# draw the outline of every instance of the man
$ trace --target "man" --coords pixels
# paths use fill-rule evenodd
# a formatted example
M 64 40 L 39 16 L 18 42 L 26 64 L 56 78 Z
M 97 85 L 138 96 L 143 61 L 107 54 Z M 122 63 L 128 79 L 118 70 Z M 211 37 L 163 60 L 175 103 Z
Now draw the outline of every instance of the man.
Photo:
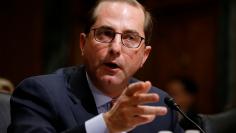
M 150 52 L 152 46 L 147 46 L 150 36 L 151 22 L 151 18 L 148 12 L 135 0 L 101 0 L 95 7 L 92 13 L 92 17 L 89 22 L 85 32 L 80 35 L 80 46 L 82 55 L 84 59 L 84 66 L 62 69 L 58 71 L 54 74 L 29 78 L 22 82 L 17 88 L 12 98 L 11 105 L 12 123 L 9 128 L 9 132 L 34 133 L 52 133 L 56 132 L 77 133 L 119 133 L 123 132 L 144 133 L 156 133 L 161 130 L 171 130 L 177 133 L 182 131 L 178 125 L 175 113 L 167 109 L 163 102 L 164 97 L 168 95 L 159 89 L 152 87 L 150 81 L 142 82 L 137 80 L 132 77 L 136 71 L 142 67 Z M 115 99 L 114 105 L 111 104 L 113 99 Z
M 9 80 L 5 78 L 0 77 L 0 92 L 3 93 L 12 94 L 14 90 L 14 86 L 12 82 Z

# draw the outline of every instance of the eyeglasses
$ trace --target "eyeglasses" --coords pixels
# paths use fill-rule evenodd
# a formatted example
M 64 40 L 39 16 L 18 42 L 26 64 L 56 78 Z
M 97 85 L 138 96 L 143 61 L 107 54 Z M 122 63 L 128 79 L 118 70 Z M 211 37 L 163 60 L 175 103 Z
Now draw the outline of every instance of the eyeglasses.
M 94 31 L 94 36 L 95 40 L 101 43 L 111 43 L 115 37 L 117 33 L 118 34 L 122 35 L 121 36 L 121 41 L 124 46 L 128 48 L 137 48 L 139 47 L 141 43 L 145 38 L 142 37 L 138 35 L 138 33 L 131 32 L 129 33 L 120 33 L 116 32 L 111 29 L 107 28 L 93 28 L 95 29 L 90 29 Z

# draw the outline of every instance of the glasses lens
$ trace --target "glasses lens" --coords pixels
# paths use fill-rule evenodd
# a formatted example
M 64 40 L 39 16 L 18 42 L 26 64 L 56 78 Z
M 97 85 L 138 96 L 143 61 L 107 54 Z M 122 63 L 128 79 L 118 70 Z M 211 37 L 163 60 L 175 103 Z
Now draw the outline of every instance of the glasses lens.
M 138 47 L 140 43 L 142 38 L 138 35 L 134 33 L 125 33 L 123 34 L 122 35 L 122 41 L 125 46 L 131 48 L 137 48 Z
M 112 30 L 103 28 L 97 28 L 99 29 L 95 29 L 95 39 L 100 42 L 105 43 L 111 42 L 114 37 L 115 34 Z

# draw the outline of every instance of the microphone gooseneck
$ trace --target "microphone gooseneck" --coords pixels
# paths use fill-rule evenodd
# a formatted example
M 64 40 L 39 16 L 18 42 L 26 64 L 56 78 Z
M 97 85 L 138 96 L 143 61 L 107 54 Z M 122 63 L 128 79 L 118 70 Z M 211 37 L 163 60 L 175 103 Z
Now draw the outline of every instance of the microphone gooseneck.
M 192 120 L 181 110 L 179 105 L 174 101 L 174 98 L 169 97 L 165 97 L 164 100 L 165 104 L 170 108 L 173 110 L 176 110 L 177 111 L 185 118 L 197 127 L 202 133 L 206 133 L 206 131 L 205 131 L 197 124 Z

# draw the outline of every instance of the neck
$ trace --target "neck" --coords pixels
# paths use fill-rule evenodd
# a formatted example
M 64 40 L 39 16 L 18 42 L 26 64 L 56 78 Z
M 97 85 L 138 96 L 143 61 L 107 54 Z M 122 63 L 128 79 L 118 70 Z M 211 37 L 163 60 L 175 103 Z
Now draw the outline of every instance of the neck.
M 96 83 L 94 84 L 96 88 L 103 92 L 104 94 L 108 96 L 113 98 L 116 97 L 120 96 L 121 94 L 126 88 L 128 84 L 128 82 L 123 83 L 118 85 L 110 84 L 103 83 L 101 84 L 97 83 L 96 85 Z M 93 80 L 92 82 L 94 83 Z

